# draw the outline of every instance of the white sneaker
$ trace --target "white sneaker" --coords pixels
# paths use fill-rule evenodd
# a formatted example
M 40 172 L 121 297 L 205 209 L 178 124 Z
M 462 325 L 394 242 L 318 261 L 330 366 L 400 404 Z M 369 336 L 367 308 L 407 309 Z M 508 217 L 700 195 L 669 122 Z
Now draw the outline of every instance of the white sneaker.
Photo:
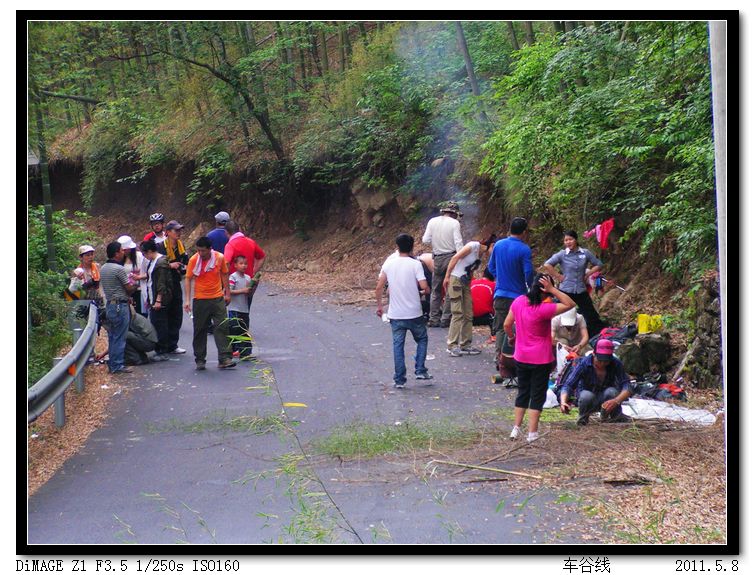
M 521 430 L 519 426 L 514 426 L 511 432 L 509 437 L 514 440 L 518 439 L 521 435 Z
M 530 443 L 538 439 L 539 435 L 539 432 L 529 432 L 527 438 L 527 442 Z
M 168 352 L 171 354 L 185 354 L 187 350 L 180 347 L 178 347 L 173 350 L 174 351 Z

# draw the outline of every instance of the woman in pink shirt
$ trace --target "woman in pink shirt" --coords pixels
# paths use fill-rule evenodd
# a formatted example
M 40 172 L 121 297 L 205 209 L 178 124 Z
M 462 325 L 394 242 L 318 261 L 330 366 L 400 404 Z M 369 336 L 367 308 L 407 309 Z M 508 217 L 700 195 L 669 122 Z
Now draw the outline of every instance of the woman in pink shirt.
M 551 318 L 576 306 L 575 302 L 567 295 L 557 289 L 550 275 L 539 273 L 535 278 L 527 294 L 515 299 L 504 322 L 504 328 L 510 342 L 514 342 L 518 384 L 518 394 L 515 401 L 515 416 L 514 425 L 510 437 L 516 440 L 521 434 L 520 427 L 527 409 L 529 409 L 528 433 L 527 441 L 531 442 L 537 439 L 539 418 L 546 398 L 550 368 L 554 359 L 551 336 Z M 561 303 L 549 303 L 544 300 L 549 294 L 555 296 Z M 512 328 L 516 323 L 516 337 Z

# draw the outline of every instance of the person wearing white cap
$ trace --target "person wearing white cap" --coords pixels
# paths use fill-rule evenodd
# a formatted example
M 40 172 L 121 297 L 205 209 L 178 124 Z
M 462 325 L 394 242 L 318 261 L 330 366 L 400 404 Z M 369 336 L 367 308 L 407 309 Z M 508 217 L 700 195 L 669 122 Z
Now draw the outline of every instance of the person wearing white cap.
M 206 235 L 210 240 L 212 245 L 212 249 L 222 254 L 229 239 L 226 229 L 226 223 L 231 219 L 229 214 L 224 211 L 220 211 L 215 216 L 216 228 L 212 230 Z
M 79 299 L 89 299 L 94 300 L 101 304 L 104 299 L 100 285 L 100 271 L 98 265 L 94 260 L 95 248 L 90 245 L 81 245 L 79 251 L 80 266 L 74 270 L 74 277 L 80 281 L 79 290 Z
M 124 251 L 124 259 L 123 266 L 128 275 L 130 284 L 137 286 L 136 291 L 132 294 L 135 310 L 145 317 L 147 317 L 146 292 L 146 283 L 147 275 L 146 270 L 149 263 L 145 261 L 142 253 L 137 250 L 136 244 L 129 235 L 122 235 L 117 240 L 121 245 Z
M 582 355 L 591 349 L 588 342 L 589 338 L 586 321 L 582 315 L 577 312 L 575 307 L 562 314 L 556 316 L 551 320 L 551 325 L 553 344 L 561 343 L 566 348 L 567 352 Z

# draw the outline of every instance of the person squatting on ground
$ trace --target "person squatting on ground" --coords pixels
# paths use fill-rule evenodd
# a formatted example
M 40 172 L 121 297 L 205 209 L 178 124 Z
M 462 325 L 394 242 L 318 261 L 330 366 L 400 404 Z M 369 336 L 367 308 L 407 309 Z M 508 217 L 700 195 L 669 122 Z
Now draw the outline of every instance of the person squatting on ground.
M 193 348 L 197 370 L 204 370 L 206 366 L 208 328 L 212 320 L 215 326 L 213 333 L 218 352 L 218 367 L 222 369 L 235 367 L 235 363 L 232 359 L 226 304 L 230 303 L 230 294 L 228 280 L 229 268 L 222 254 L 211 249 L 211 241 L 206 237 L 200 237 L 196 243 L 197 253 L 190 258 L 187 268 L 185 283 L 186 300 L 185 311 L 193 314 Z M 194 294 L 192 299 L 192 285 L 194 289 Z
M 124 360 L 127 333 L 130 321 L 130 310 L 129 301 L 130 295 L 136 290 L 135 286 L 129 283 L 128 275 L 123 266 L 124 252 L 118 241 L 108 244 L 106 250 L 108 260 L 102 267 L 100 273 L 100 279 L 105 298 L 105 314 L 108 325 L 108 366 L 111 374 L 132 373 L 132 368 L 125 367 Z
M 545 274 L 537 274 L 530 289 L 526 295 L 517 297 L 511 305 L 504 323 L 504 329 L 510 341 L 514 340 L 514 357 L 516 364 L 518 387 L 518 394 L 515 401 L 515 413 L 514 424 L 510 437 L 516 440 L 521 434 L 520 426 L 528 409 L 528 432 L 527 441 L 534 441 L 538 436 L 538 423 L 546 398 L 549 374 L 554 360 L 551 335 L 551 318 L 576 306 L 575 302 L 554 286 L 552 278 Z M 548 294 L 557 297 L 560 303 L 551 303 L 544 301 Z M 516 323 L 516 336 L 512 329 Z
M 126 342 L 124 360 L 126 365 L 142 365 L 150 363 L 150 359 L 148 353 L 155 350 L 158 339 L 157 333 L 153 324 L 141 314 L 135 312 L 130 314 L 130 321 L 128 330 L 126 336 Z M 154 355 L 152 361 L 162 361 L 162 355 L 158 360 Z
M 500 354 L 504 343 L 504 336 L 503 323 L 508 315 L 509 309 L 514 299 L 528 292 L 528 288 L 532 286 L 532 278 L 534 274 L 534 268 L 532 264 L 530 248 L 527 244 L 528 228 L 527 220 L 521 217 L 515 217 L 511 223 L 508 237 L 496 242 L 490 256 L 487 268 L 490 273 L 496 280 L 496 287 L 494 297 L 495 318 L 493 328 L 496 338 L 496 358 Z
M 543 265 L 544 270 L 559 281 L 559 289 L 570 296 L 577 304 L 578 311 L 586 320 L 589 337 L 593 337 L 606 326 L 595 309 L 590 295 L 587 291 L 587 282 L 592 274 L 602 270 L 603 263 L 590 250 L 579 247 L 576 231 L 569 230 L 564 233 L 564 249 L 551 256 Z M 556 272 L 555 265 L 560 265 L 561 273 Z
M 579 412 L 578 425 L 587 425 L 591 413 L 601 410 L 601 421 L 620 422 L 629 420 L 621 411 L 621 403 L 630 397 L 629 378 L 624 369 L 621 361 L 613 355 L 614 347 L 610 340 L 602 339 L 597 342 L 594 353 L 579 359 L 566 376 L 560 396 L 560 408 L 563 413 L 569 413 L 569 397 L 576 397 Z
M 573 353 L 579 355 L 583 355 L 592 349 L 589 343 L 589 336 L 586 323 L 584 317 L 577 312 L 576 308 L 573 308 L 568 311 L 553 318 L 551 325 L 552 338 L 554 347 L 560 342 L 568 353 Z
M 473 307 L 473 326 L 486 325 L 490 327 L 491 338 L 494 339 L 493 323 L 494 321 L 494 302 L 495 282 L 493 277 L 486 268 L 483 272 L 483 277 L 474 279 L 470 282 L 470 290 Z
M 165 256 L 171 270 L 172 287 L 171 285 L 172 297 L 166 307 L 166 314 L 168 322 L 169 349 L 167 353 L 174 354 L 182 354 L 187 353 L 185 349 L 178 347 L 181 326 L 183 321 L 183 307 L 181 285 L 181 278 L 185 275 L 189 257 L 180 238 L 184 226 L 175 220 L 171 220 L 165 227 L 166 231 L 166 240 L 157 245 L 158 252 Z
M 458 357 L 462 355 L 476 355 L 481 353 L 480 349 L 472 346 L 473 306 L 471 291 L 471 279 L 480 262 L 481 243 L 477 241 L 470 241 L 452 257 L 448 265 L 443 283 L 443 287 L 450 304 L 452 316 L 447 337 L 447 351 L 451 356 Z
M 251 356 L 252 348 L 251 335 L 249 331 L 250 319 L 250 305 L 251 277 L 245 273 L 248 263 L 246 257 L 238 254 L 234 259 L 235 270 L 229 277 L 229 282 L 231 298 L 228 308 L 228 316 L 230 324 L 230 334 L 232 338 L 233 353 L 243 359 Z
M 395 239 L 399 252 L 399 257 L 389 257 L 382 266 L 375 292 L 377 304 L 376 315 L 383 317 L 382 296 L 386 282 L 390 284 L 389 303 L 387 314 L 392 329 L 394 365 L 394 387 L 401 389 L 406 385 L 406 370 L 404 349 L 406 332 L 410 331 L 417 345 L 415 360 L 415 378 L 419 380 L 428 380 L 433 379 L 425 366 L 428 343 L 426 323 L 422 313 L 420 293 L 429 294 L 429 287 L 425 278 L 422 264 L 411 256 L 414 244 L 413 236 L 401 234 Z
M 157 343 L 155 349 L 156 354 L 153 358 L 154 361 L 165 361 L 169 359 L 167 355 L 171 350 L 171 338 L 169 328 L 168 312 L 173 296 L 173 286 L 172 271 L 165 257 L 157 251 L 157 246 L 154 240 L 148 240 L 141 243 L 141 249 L 145 259 L 148 263 L 146 288 L 149 317 L 157 333 Z
M 234 221 L 228 221 L 225 226 L 229 239 L 224 252 L 224 256 L 230 267 L 230 273 L 235 273 L 235 268 L 234 259 L 236 255 L 244 255 L 247 260 L 247 270 L 251 266 L 249 273 L 252 279 L 249 294 L 250 306 L 254 295 L 259 284 L 266 255 L 264 251 L 254 240 L 244 235 L 238 223 Z
M 449 263 L 454 254 L 464 247 L 459 219 L 463 215 L 456 202 L 446 201 L 438 205 L 441 215 L 431 218 L 428 223 L 422 239 L 423 244 L 431 244 L 434 265 L 428 327 L 449 327 L 451 319 L 450 301 L 446 299 L 443 303 L 443 283 Z

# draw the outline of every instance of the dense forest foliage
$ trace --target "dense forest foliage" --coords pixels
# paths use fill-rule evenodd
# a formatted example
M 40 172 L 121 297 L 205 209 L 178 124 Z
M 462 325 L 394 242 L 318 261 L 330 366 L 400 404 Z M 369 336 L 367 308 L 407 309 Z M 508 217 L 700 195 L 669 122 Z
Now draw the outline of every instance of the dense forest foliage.
M 87 207 L 123 164 L 134 168 L 127 179 L 137 183 L 153 166 L 191 165 L 193 173 L 186 200 L 211 205 L 226 192 L 228 173 L 247 174 L 246 191 L 284 197 L 303 210 L 312 202 L 311 192 L 324 195 L 359 178 L 369 185 L 386 187 L 398 194 L 413 194 L 429 185 L 428 165 L 437 157 L 451 157 L 459 168 L 451 177 L 459 190 L 500 204 L 506 212 L 534 216 L 552 229 L 585 229 L 617 213 L 630 222 L 622 240 L 636 240 L 642 252 L 654 254 L 663 270 L 686 283 L 716 264 L 716 230 L 708 32 L 706 22 L 298 22 L 29 22 L 30 109 L 41 109 L 53 161 L 64 159 L 83 164 L 82 197 Z M 29 126 L 32 149 L 38 136 L 32 112 Z
M 211 200 L 224 192 L 224 174 L 244 170 L 257 176 L 248 186 L 282 194 L 316 184 L 333 187 L 356 178 L 410 192 L 425 185 L 423 167 L 440 155 L 451 155 L 492 181 L 492 196 L 511 209 L 561 226 L 582 229 L 606 215 L 621 212 L 635 216 L 626 237 L 641 234 L 643 250 L 660 249 L 665 270 L 680 276 L 715 265 L 715 225 L 712 127 L 707 26 L 705 22 L 486 22 L 442 23 L 312 22 L 37 22 L 29 24 L 29 65 L 32 104 L 44 107 L 48 141 L 55 141 L 55 156 L 81 159 L 84 169 L 82 192 L 88 204 L 123 161 L 136 166 L 131 178 L 136 181 L 152 167 L 169 161 L 192 162 L 194 174 L 187 200 Z

